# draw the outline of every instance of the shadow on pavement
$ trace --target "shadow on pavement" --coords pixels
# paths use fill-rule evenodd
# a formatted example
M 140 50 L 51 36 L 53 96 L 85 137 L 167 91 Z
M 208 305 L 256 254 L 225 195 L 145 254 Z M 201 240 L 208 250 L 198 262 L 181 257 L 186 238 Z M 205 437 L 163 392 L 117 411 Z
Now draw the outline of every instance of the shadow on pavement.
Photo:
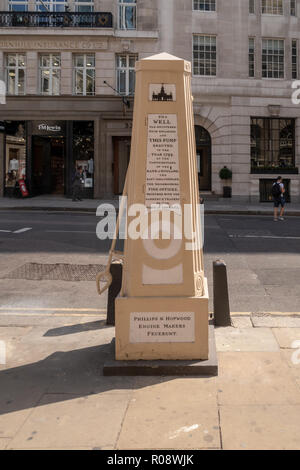
M 102 345 L 66 352 L 56 352 L 43 360 L 33 363 L 0 371 L 0 415 L 6 414 L 39 406 L 42 398 L 42 405 L 69 400 L 94 394 L 99 394 L 107 392 L 124 392 L 171 380 L 173 377 L 103 377 L 102 372 L 103 363 L 112 358 L 112 345 L 110 343 Z M 116 400 L 119 398 L 117 393 Z
M 69 326 L 65 326 L 48 330 L 43 336 L 46 337 L 50 337 L 63 336 L 73 334 L 90 331 L 98 330 L 112 327 L 109 325 L 107 325 L 106 320 L 100 320 L 93 322 L 82 323 Z

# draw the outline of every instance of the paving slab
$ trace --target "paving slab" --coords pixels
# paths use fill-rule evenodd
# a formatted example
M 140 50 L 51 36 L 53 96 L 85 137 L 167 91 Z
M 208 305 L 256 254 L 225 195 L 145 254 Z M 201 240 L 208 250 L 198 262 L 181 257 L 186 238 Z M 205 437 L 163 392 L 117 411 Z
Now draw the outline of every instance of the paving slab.
M 5 327 L 25 327 L 29 326 L 40 327 L 44 326 L 49 328 L 53 327 L 62 327 L 88 321 L 96 321 L 97 319 L 100 321 L 106 317 L 103 314 L 98 317 L 92 316 L 93 317 L 78 315 L 58 315 L 45 313 L 31 314 L 30 313 L 26 314 L 12 313 L 3 315 L 0 310 L 0 326 Z
M 31 329 L 31 327 L 30 326 L 16 327 L 1 327 L 0 325 L 0 340 L 9 341 L 15 341 L 24 336 L 28 334 Z
M 300 396 L 299 389 L 290 368 L 279 352 L 219 352 L 218 400 L 220 405 L 281 405 L 285 404 L 294 405 L 300 405 Z
M 32 327 L 0 327 L 0 342 L 4 342 L 5 354 L 5 364 L 0 363 L 0 371 L 8 368 L 12 361 L 12 359 L 16 354 L 17 345 L 22 337 L 28 334 Z
M 49 386 L 49 376 L 39 367 L 24 366 L 0 371 L 0 437 L 13 437 L 17 431 L 29 416 L 32 410 L 37 404 Z
M 10 443 L 10 439 L 6 438 L 0 438 L 0 450 L 5 450 L 6 448 L 9 444 Z
M 222 406 L 220 409 L 220 417 L 222 434 L 223 450 L 299 450 L 300 446 L 300 406 L 291 406 L 281 405 L 279 406 Z
M 284 315 L 279 316 L 274 315 L 270 315 L 258 316 L 254 314 L 252 316 L 252 322 L 254 327 L 273 328 L 300 328 L 300 316 L 290 315 L 292 316 Z
M 261 328 L 262 329 L 248 328 L 234 328 L 228 327 L 224 328 L 215 328 L 217 351 L 279 351 L 279 347 L 271 331 L 272 330 Z
M 96 447 L 96 448 L 87 447 L 79 446 L 81 447 L 72 446 L 66 447 L 68 446 L 61 447 L 63 446 L 54 447 L 54 446 L 50 448 L 50 447 L 46 449 L 43 447 L 36 447 L 38 446 L 34 447 L 34 450 L 41 451 L 45 450 L 56 451 L 79 451 L 84 450 L 82 451 L 99 450 L 104 450 L 104 449 Z M 28 449 L 28 447 L 10 447 L 9 444 L 6 448 L 6 450 L 15 450 L 19 451 L 26 450 L 31 450 L 33 449 Z
M 175 378 L 134 392 L 127 411 L 117 445 L 117 449 L 187 449 L 220 448 L 220 440 L 218 418 L 218 412 L 216 396 L 216 379 L 187 378 L 183 379 Z
M 32 412 L 26 422 L 10 443 L 9 448 L 36 449 L 68 448 L 72 447 L 81 448 L 87 447 L 92 448 L 113 447 L 117 439 L 125 412 L 128 405 L 129 393 L 118 394 L 118 400 L 114 394 L 92 395 L 84 397 L 60 395 L 44 395 L 38 406 Z
M 234 328 L 252 328 L 253 326 L 252 324 L 250 315 L 248 316 L 241 316 L 233 315 L 235 316 L 231 316 L 232 324 Z
M 274 328 L 272 331 L 280 347 L 281 348 L 288 349 L 299 348 L 300 350 L 300 328 Z M 297 343 L 294 347 L 292 346 L 296 341 Z
M 296 379 L 300 379 L 300 348 L 298 349 L 285 349 L 281 351 L 281 355 L 282 357 L 286 362 L 290 368 L 293 375 Z
M 38 326 L 28 329 L 26 334 L 9 342 L 11 346 L 7 359 L 6 367 L 15 367 L 27 364 L 31 364 L 45 360 L 52 355 L 58 352 L 65 353 L 82 349 L 84 355 L 84 349 L 98 346 L 100 344 L 104 345 L 110 343 L 113 333 L 113 329 L 106 326 L 105 320 L 93 321 L 85 319 L 85 323 L 81 322 L 80 319 L 73 319 L 73 324 L 69 324 L 63 319 L 59 319 L 58 325 L 53 328 L 53 319 L 51 325 Z M 22 328 L 17 327 L 7 329 L 10 331 L 14 328 L 16 332 Z M 5 332 L 6 328 L 1 329 Z

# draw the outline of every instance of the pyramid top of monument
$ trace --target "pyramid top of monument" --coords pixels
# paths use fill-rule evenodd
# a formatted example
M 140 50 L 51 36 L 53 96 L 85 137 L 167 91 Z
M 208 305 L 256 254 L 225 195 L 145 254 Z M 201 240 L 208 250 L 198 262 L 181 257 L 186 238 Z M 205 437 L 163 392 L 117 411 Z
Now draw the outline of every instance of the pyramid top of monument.
M 143 59 L 141 60 L 158 60 L 177 61 L 181 61 L 185 59 L 180 58 L 165 52 L 163 52 Z
M 145 58 L 141 60 L 136 63 L 136 70 L 137 72 L 141 70 L 148 71 L 153 71 L 186 72 L 191 73 L 191 66 L 190 62 L 186 61 L 186 60 L 167 53 L 163 51 L 162 53 L 156 54 Z

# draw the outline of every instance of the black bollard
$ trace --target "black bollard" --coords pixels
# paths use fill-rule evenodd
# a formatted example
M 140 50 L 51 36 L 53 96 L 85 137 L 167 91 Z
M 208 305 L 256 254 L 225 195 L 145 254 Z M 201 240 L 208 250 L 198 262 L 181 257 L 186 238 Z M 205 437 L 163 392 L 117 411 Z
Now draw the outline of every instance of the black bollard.
M 123 267 L 122 263 L 114 263 L 116 264 L 111 264 L 110 268 L 110 272 L 112 276 L 112 282 L 109 288 L 108 294 L 107 307 L 107 325 L 115 325 L 115 300 L 119 293 L 121 289 L 122 281 L 122 273 Z
M 218 260 L 213 263 L 213 289 L 214 311 L 214 322 L 216 326 L 223 326 L 221 327 L 231 326 L 231 322 L 229 300 L 226 263 L 222 260 Z

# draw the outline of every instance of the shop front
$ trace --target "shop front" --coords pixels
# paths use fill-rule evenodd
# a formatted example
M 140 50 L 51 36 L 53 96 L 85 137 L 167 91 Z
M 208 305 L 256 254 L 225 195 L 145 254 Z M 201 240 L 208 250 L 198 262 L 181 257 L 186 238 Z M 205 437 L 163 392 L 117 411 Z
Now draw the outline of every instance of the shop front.
M 53 195 L 70 197 L 72 193 L 73 177 L 76 169 L 81 167 L 83 171 L 82 178 L 82 194 L 84 198 L 93 198 L 94 194 L 94 121 L 56 121 L 52 120 L 16 121 L 3 121 L 3 144 L 2 148 L 4 169 L 4 195 L 13 197 L 19 195 L 18 188 L 20 180 L 24 179 L 30 196 L 45 195 Z

